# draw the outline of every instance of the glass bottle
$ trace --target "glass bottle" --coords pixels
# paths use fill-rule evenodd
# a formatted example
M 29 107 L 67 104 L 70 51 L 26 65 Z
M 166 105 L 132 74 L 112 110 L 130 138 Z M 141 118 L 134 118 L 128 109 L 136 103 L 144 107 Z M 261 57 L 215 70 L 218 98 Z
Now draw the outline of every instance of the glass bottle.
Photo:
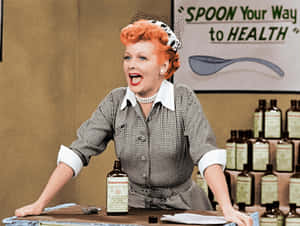
M 283 212 L 279 209 L 280 203 L 279 201 L 274 201 L 273 204 L 273 212 L 275 215 L 276 217 L 277 215 L 277 226 L 284 226 L 285 216 Z
M 270 146 L 269 141 L 265 140 L 263 137 L 263 133 L 261 130 L 259 133 L 259 136 L 253 144 L 252 147 L 252 170 L 255 171 L 265 171 L 266 169 L 266 165 L 270 163 L 270 150 L 269 152 Z
M 239 138 L 236 143 L 236 169 L 239 170 L 243 170 L 243 165 L 246 164 L 251 164 L 252 160 L 252 145 L 251 141 L 247 139 L 246 134 L 246 132 L 242 130 L 238 130 Z M 251 165 L 248 166 L 251 168 Z
M 300 216 L 296 211 L 296 204 L 294 203 L 290 203 L 289 205 L 290 209 L 285 218 L 285 226 L 299 226 L 300 224 Z
M 280 108 L 277 107 L 277 101 L 276 99 L 272 99 L 270 102 L 270 107 L 266 110 L 265 115 L 265 130 L 264 137 L 267 138 L 281 138 L 282 126 L 282 113 L 280 109 Z
M 291 104 L 290 108 L 286 111 L 286 129 L 289 133 L 289 137 L 293 139 L 299 139 L 300 137 L 300 109 L 297 109 L 297 100 L 291 100 Z
M 259 103 L 258 108 L 255 109 L 253 117 L 254 125 L 254 138 L 260 137 L 259 136 L 259 131 L 263 131 L 264 133 L 264 120 L 266 108 L 266 100 L 264 99 L 259 99 Z
M 254 175 L 252 175 L 249 171 L 249 166 L 248 164 L 244 164 L 244 166 L 243 171 L 239 174 L 237 175 L 236 190 L 236 203 L 245 203 L 245 205 L 250 206 L 252 206 L 254 203 Z
M 294 170 L 294 143 L 288 138 L 289 134 L 287 131 L 284 131 L 283 134 L 283 138 L 277 142 L 276 151 L 276 171 L 281 172 L 293 172 Z
M 231 130 L 231 136 L 226 142 L 227 159 L 226 162 L 226 168 L 230 170 L 235 170 L 236 168 L 236 149 L 237 131 L 235 130 Z
M 267 164 L 267 171 L 261 178 L 261 205 L 264 205 L 268 203 L 273 203 L 274 201 L 278 201 L 278 178 L 272 171 L 273 169 L 272 164 Z
M 277 218 L 275 214 L 273 213 L 272 208 L 272 203 L 268 203 L 267 205 L 266 203 L 266 211 L 261 215 L 260 220 L 260 226 L 277 226 Z
M 115 160 L 113 170 L 107 174 L 107 203 L 106 207 L 107 215 L 120 215 L 127 214 L 128 212 L 128 175 L 124 172 L 122 171 L 121 167 L 121 163 L 119 160 Z
M 300 207 L 300 166 L 298 163 L 296 166 L 296 172 L 292 175 L 290 176 L 289 187 L 289 203 L 295 203 L 297 207 Z
M 209 195 L 208 190 L 208 186 L 205 179 L 203 178 L 199 171 L 198 170 L 196 177 L 196 184 L 204 191 L 207 196 Z

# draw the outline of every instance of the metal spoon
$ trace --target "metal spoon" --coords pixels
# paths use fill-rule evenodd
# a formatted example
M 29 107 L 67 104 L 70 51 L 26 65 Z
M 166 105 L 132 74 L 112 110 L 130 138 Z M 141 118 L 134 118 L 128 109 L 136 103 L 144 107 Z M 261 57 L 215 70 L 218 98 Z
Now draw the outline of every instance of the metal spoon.
M 281 68 L 269 61 L 262 59 L 258 58 L 244 57 L 233 59 L 225 59 L 211 56 L 201 55 L 195 55 L 189 57 L 189 64 L 193 72 L 199 75 L 204 76 L 210 75 L 215 73 L 222 69 L 223 68 L 231 64 L 238 62 L 246 61 L 258 63 L 264 65 L 268 67 L 278 74 L 280 77 L 284 77 L 284 72 Z

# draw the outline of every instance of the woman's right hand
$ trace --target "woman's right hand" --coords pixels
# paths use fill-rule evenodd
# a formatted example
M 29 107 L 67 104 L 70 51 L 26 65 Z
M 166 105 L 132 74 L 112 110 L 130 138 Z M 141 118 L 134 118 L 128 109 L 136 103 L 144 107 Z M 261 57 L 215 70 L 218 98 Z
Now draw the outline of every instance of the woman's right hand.
M 39 203 L 35 202 L 31 204 L 30 204 L 15 210 L 15 216 L 20 217 L 26 216 L 29 215 L 40 215 L 43 211 L 44 208 Z

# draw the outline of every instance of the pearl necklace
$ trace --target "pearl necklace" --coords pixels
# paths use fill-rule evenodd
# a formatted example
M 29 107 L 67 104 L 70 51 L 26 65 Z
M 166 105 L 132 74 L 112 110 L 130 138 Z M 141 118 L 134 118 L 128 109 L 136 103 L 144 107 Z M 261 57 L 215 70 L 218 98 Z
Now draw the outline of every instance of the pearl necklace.
M 142 98 L 144 97 L 138 97 L 136 94 L 136 98 L 139 103 L 141 103 L 145 104 L 154 102 L 155 99 L 157 95 L 157 92 L 156 94 L 152 95 L 154 96 L 148 97 Z

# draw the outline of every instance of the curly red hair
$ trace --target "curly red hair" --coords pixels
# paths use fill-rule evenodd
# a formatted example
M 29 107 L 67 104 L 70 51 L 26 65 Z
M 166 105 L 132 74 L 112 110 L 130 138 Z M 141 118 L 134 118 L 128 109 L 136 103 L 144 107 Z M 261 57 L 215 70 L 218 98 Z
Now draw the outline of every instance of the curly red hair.
M 168 41 L 168 35 L 163 29 L 156 25 L 151 23 L 146 20 L 139 20 L 135 22 L 122 29 L 120 36 L 121 41 L 125 46 L 129 44 L 136 43 L 140 41 L 153 41 L 157 48 L 158 62 L 161 65 L 165 60 L 169 60 L 169 66 L 167 71 L 165 74 L 165 79 L 169 79 L 180 66 L 179 58 L 179 54 L 173 50 L 170 46 L 167 45 Z

